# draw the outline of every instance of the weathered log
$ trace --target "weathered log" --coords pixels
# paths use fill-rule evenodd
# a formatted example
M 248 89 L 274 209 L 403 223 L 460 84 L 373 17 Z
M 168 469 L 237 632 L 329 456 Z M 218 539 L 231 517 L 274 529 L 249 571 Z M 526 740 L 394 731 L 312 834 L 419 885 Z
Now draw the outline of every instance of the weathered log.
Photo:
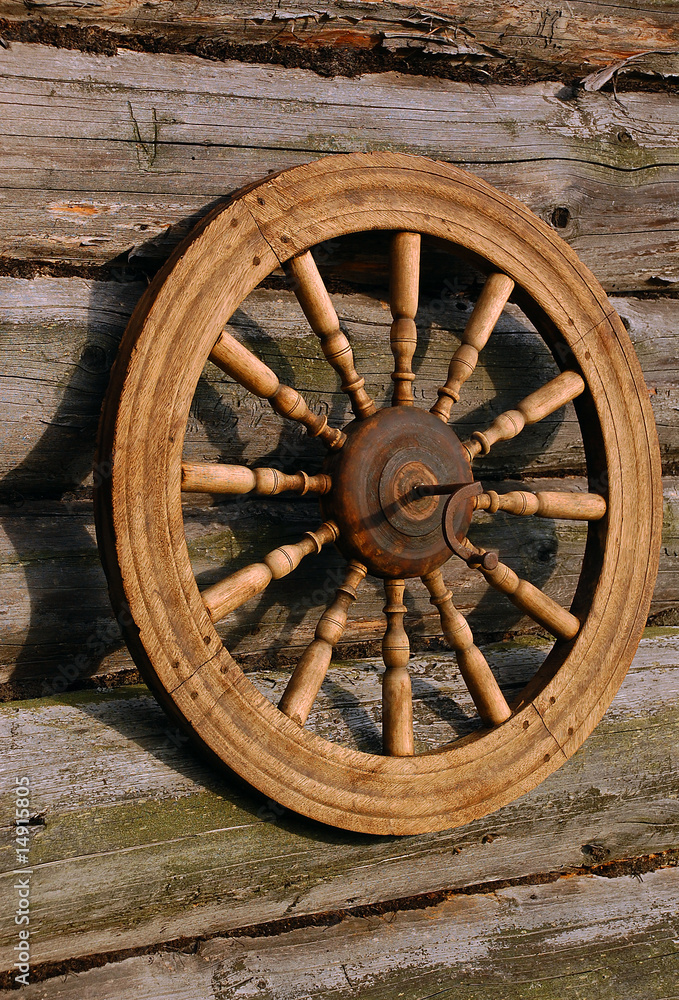
M 614 876 L 569 876 L 534 885 L 484 887 L 481 892 L 453 895 L 434 906 L 429 899 L 404 899 L 368 914 L 325 914 L 309 925 L 270 935 L 267 927 L 253 927 L 246 936 L 216 937 L 190 947 L 165 949 L 100 966 L 95 957 L 76 975 L 64 975 L 24 987 L 24 1000 L 41 1000 L 46 994 L 58 1000 L 80 1000 L 85 989 L 93 996 L 114 995 L 121 1000 L 186 1000 L 197 993 L 226 1000 L 252 985 L 251 997 L 274 996 L 279 1000 L 325 1000 L 353 1000 L 357 995 L 374 1000 L 397 996 L 409 1000 L 438 994 L 452 1000 L 499 993 L 506 1000 L 524 1000 L 527 987 L 546 1000 L 560 1000 L 568 989 L 607 1000 L 641 996 L 646 1000 L 663 1000 L 672 994 L 679 972 L 679 960 L 674 943 L 675 914 L 679 905 L 679 872 L 673 866 L 642 873 L 645 865 L 633 862 Z
M 679 99 L 670 95 L 578 93 L 553 82 L 529 87 L 479 86 L 389 74 L 326 81 L 309 72 L 235 63 L 215 64 L 190 57 L 123 52 L 111 59 L 20 43 L 3 52 L 2 73 L 6 102 L 0 109 L 0 134 L 21 139 L 8 145 L 0 181 L 8 188 L 0 216 L 3 253 L 16 260 L 37 259 L 104 263 L 123 253 L 162 259 L 217 198 L 270 172 L 335 151 L 391 148 L 446 160 L 468 167 L 507 192 L 519 196 L 542 217 L 553 223 L 610 290 L 677 288 L 675 204 Z
M 32 942 L 32 962 L 38 963 L 132 947 L 227 930 L 274 919 L 334 910 L 429 891 L 557 871 L 671 849 L 677 842 L 676 760 L 672 755 L 678 723 L 674 679 L 678 649 L 676 630 L 664 629 L 643 640 L 633 666 L 604 720 L 576 755 L 534 791 L 491 816 L 455 831 L 410 838 L 404 853 L 403 842 L 325 830 L 254 798 L 205 763 L 144 689 L 80 694 L 0 707 L 0 720 L 6 729 L 12 773 L 31 775 L 31 810 L 42 818 L 31 837 L 30 857 L 36 880 L 30 911 L 41 929 Z M 334 665 L 307 724 L 322 734 L 369 751 L 380 745 L 378 660 Z M 456 671 L 453 653 L 412 659 L 416 752 L 439 744 L 455 732 L 478 724 L 472 701 Z M 484 648 L 504 691 L 513 696 L 545 651 L 533 642 L 500 653 L 496 647 Z M 260 689 L 275 700 L 287 681 L 288 671 L 268 671 L 259 677 Z M 1 969 L 12 967 L 15 935 L 8 922 L 2 929 Z M 7 843 L 2 856 L 7 899 L 16 876 L 13 845 Z M 2 802 L 7 816 L 12 792 L 5 790 Z
M 266 4 L 203 2 L 198 10 L 189 0 L 174 0 L 157 7 L 138 1 L 123 5 L 107 0 L 91 6 L 52 0 L 35 0 L 29 7 L 21 0 L 1 0 L 0 16 L 27 22 L 32 34 L 9 31 L 8 37 L 30 37 L 68 46 L 108 52 L 131 36 L 133 45 L 156 51 L 185 46 L 211 59 L 235 54 L 233 46 L 251 47 L 267 43 L 275 49 L 261 54 L 276 61 L 315 66 L 323 73 L 352 72 L 372 66 L 369 58 L 357 61 L 356 56 L 371 51 L 430 56 L 433 72 L 449 72 L 457 66 L 473 74 L 474 68 L 482 71 L 536 69 L 554 74 L 582 74 L 630 56 L 660 49 L 669 50 L 664 60 L 650 54 L 633 67 L 640 72 L 672 68 L 671 55 L 679 44 L 676 2 L 610 3 L 599 7 L 583 0 L 576 0 L 564 8 L 553 8 L 543 0 L 493 0 L 480 6 L 461 8 L 450 0 L 433 0 L 424 11 L 402 2 L 325 2 L 321 11 L 298 0 L 288 0 L 283 10 Z M 116 34 L 110 38 L 77 32 L 97 25 Z M 55 32 L 51 26 L 70 26 L 70 30 Z

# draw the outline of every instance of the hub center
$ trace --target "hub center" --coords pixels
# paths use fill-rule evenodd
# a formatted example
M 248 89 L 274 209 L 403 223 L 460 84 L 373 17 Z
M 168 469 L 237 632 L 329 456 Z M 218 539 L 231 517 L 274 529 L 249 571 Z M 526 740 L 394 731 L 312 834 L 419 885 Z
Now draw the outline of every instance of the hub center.
M 471 482 L 473 478 L 467 455 L 453 430 L 433 414 L 414 407 L 397 406 L 382 409 L 365 421 L 355 421 L 346 428 L 347 440 L 342 450 L 327 461 L 333 482 L 332 490 L 322 501 L 325 515 L 334 519 L 340 528 L 339 546 L 347 557 L 362 561 L 373 575 L 396 578 L 421 576 L 443 564 L 452 555 L 442 532 L 442 515 L 446 496 L 417 496 L 415 486 L 452 482 Z M 456 531 L 461 539 L 465 536 L 474 507 L 471 501 L 460 509 Z

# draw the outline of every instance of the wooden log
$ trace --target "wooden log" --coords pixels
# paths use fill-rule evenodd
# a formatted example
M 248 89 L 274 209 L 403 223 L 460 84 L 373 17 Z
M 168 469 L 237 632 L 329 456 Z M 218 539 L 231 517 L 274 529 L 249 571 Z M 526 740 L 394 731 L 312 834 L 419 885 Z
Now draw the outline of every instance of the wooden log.
M 403 603 L 404 580 L 385 580 L 385 589 L 387 602 L 383 610 L 387 620 L 387 626 L 382 643 L 382 656 L 386 667 L 382 682 L 382 729 L 384 753 L 393 756 L 408 756 L 414 753 L 412 690 L 408 667 L 410 648 L 403 621 L 407 608 Z
M 676 27 L 677 3 L 609 4 L 598 10 L 584 0 L 576 0 L 566 9 L 554 10 L 546 1 L 496 0 L 481 7 L 458 8 L 447 0 L 433 0 L 424 11 L 399 2 L 373 3 L 355 0 L 349 5 L 333 0 L 316 11 L 300 0 L 289 0 L 284 10 L 263 4 L 233 2 L 226 6 L 213 0 L 202 3 L 199 11 L 186 0 L 171 0 L 158 9 L 137 1 L 122 6 L 103 0 L 98 7 L 44 3 L 28 9 L 22 0 L 1 0 L 0 15 L 19 22 L 16 29 L 5 30 L 8 40 L 16 40 L 24 21 L 33 38 L 53 39 L 52 25 L 72 27 L 62 35 L 61 44 L 94 47 L 97 41 L 85 34 L 79 37 L 74 25 L 84 29 L 97 25 L 116 34 L 98 41 L 106 52 L 132 35 L 132 44 L 159 51 L 187 46 L 209 58 L 222 58 L 238 46 L 252 47 L 267 43 L 274 46 L 276 61 L 303 62 L 327 72 L 328 62 L 336 72 L 372 66 L 371 53 L 378 49 L 381 66 L 385 55 L 429 57 L 431 71 L 453 73 L 458 66 L 468 74 L 475 66 L 483 75 L 510 68 L 513 74 L 539 69 L 540 74 L 580 76 L 633 55 L 638 58 L 626 69 L 643 73 L 672 72 L 672 53 L 679 43 Z M 262 49 L 264 59 L 272 56 Z M 41 20 L 47 23 L 41 34 Z M 417 64 L 426 66 L 426 58 Z
M 96 549 L 88 501 L 94 439 L 102 395 L 120 335 L 143 285 L 43 278 L 28 280 L 1 278 L 3 376 L 0 380 L 0 463 L 3 531 L 0 537 L 0 601 L 5 609 L 1 637 L 0 683 L 24 695 L 53 682 L 61 690 L 69 684 L 129 676 L 133 669 L 112 614 Z M 260 401 L 207 364 L 188 422 L 184 454 L 186 461 L 255 464 L 271 454 L 291 473 L 302 466 L 315 475 L 326 452 Z M 288 504 L 265 507 L 259 501 L 206 507 L 203 497 L 186 495 L 185 531 L 200 586 L 208 586 L 223 577 L 225 563 L 235 570 L 299 536 L 318 514 L 303 503 L 296 514 Z M 352 415 L 291 294 L 266 288 L 251 296 L 233 321 L 234 330 L 271 368 L 288 359 L 282 372 L 339 426 Z M 556 370 L 544 345 L 515 306 L 508 304 L 455 410 L 455 427 L 462 438 L 517 400 L 517 384 L 527 391 L 544 384 Z M 578 576 L 584 534 L 581 526 L 526 518 L 518 525 L 504 515 L 476 514 L 474 541 L 501 551 L 503 560 L 567 608 Z M 240 658 L 261 658 L 272 641 L 292 664 L 313 639 L 315 623 L 343 578 L 343 569 L 330 553 L 320 556 L 321 574 L 301 565 L 289 582 L 298 611 L 284 617 L 272 595 L 231 615 L 227 637 Z M 612 301 L 630 330 L 650 388 L 666 470 L 678 467 L 679 379 L 676 361 L 679 305 L 675 299 L 616 299 Z M 584 467 L 577 424 L 570 406 L 563 417 L 548 417 L 484 458 L 483 484 L 496 490 L 587 491 L 586 482 L 531 480 L 530 476 L 576 474 Z M 471 312 L 473 299 L 454 296 L 446 286 L 436 299 L 422 299 L 419 349 L 416 357 L 418 405 L 430 407 Z M 388 404 L 390 392 L 389 312 L 385 302 L 359 294 L 333 296 L 379 403 Z M 530 626 L 500 594 L 486 594 L 482 578 L 447 564 L 446 580 L 477 637 Z M 677 602 L 675 559 L 678 532 L 676 483 L 667 479 L 665 540 L 652 614 L 671 613 Z M 369 581 L 340 645 L 341 656 L 353 644 L 378 643 L 382 633 L 381 596 Z M 409 585 L 414 627 L 413 648 L 441 632 L 423 587 Z M 64 499 L 49 505 L 31 498 L 48 494 Z M 521 469 L 528 480 L 516 483 L 510 472 Z M 109 473 L 104 465 L 93 472 L 96 481 Z
M 394 384 L 392 405 L 414 405 L 412 382 L 416 379 L 411 366 L 417 343 L 417 330 L 415 324 L 419 295 L 420 255 L 420 234 L 402 232 L 395 234 L 392 239 L 390 258 L 390 305 L 393 318 L 390 335 L 391 349 L 394 356 L 395 367 L 391 377 Z
M 405 852 L 404 842 L 325 830 L 255 799 L 205 763 L 144 689 L 75 693 L 45 700 L 0 706 L 12 774 L 31 775 L 31 809 L 45 821 L 32 827 L 30 856 L 35 875 L 30 911 L 41 931 L 32 941 L 32 964 L 133 947 L 224 931 L 279 918 L 326 912 L 429 891 L 561 871 L 675 848 L 679 823 L 676 793 L 677 700 L 676 695 L 677 630 L 661 629 L 643 639 L 636 659 L 608 714 L 577 754 L 539 788 L 497 813 L 453 832 L 409 838 Z M 322 692 L 308 723 L 327 738 L 357 738 L 359 748 L 377 744 L 380 697 L 377 661 L 338 665 L 335 686 Z M 437 744 L 461 715 L 474 717 L 474 706 L 453 664 L 446 668 L 446 654 L 411 660 L 418 751 Z M 484 648 L 504 688 L 515 690 L 546 650 L 531 643 L 519 643 L 499 657 L 494 648 Z M 3 898 L 13 898 L 15 857 L 9 841 L 3 847 Z M 16 935 L 7 921 L 1 929 L 0 969 L 12 967 Z M 260 676 L 261 689 L 275 700 L 287 681 L 287 671 Z M 8 784 L 0 799 L 6 816 L 13 802 Z
M 460 388 L 472 374 L 478 362 L 479 353 L 486 344 L 514 287 L 514 281 L 504 274 L 494 273 L 488 277 L 463 333 L 461 343 L 451 360 L 445 385 L 437 390 L 438 400 L 430 410 L 447 423 L 450 418 L 452 403 L 459 401 Z
M 329 81 L 301 71 L 229 63 L 224 67 L 186 56 L 155 56 L 123 52 L 110 59 L 18 43 L 4 53 L 2 71 L 8 111 L 0 123 L 0 134 L 21 136 L 4 161 L 7 194 L 0 217 L 3 253 L 11 258 L 107 262 L 122 252 L 162 259 L 217 197 L 274 171 L 332 151 L 393 147 L 469 166 L 492 183 L 526 201 L 544 220 L 553 222 L 609 290 L 677 288 L 674 192 L 676 185 L 677 99 L 666 95 L 626 93 L 618 102 L 606 94 L 574 94 L 558 82 L 528 88 L 471 86 L 439 80 L 381 75 Z M 253 144 L 252 120 L 263 121 Z M 438 271 L 441 283 L 450 271 Z
M 0 627 L 0 697 L 26 697 L 34 693 L 65 690 L 69 685 L 118 683 L 136 674 L 112 611 L 95 543 L 90 502 L 70 499 L 56 505 L 24 500 L 22 507 L 3 506 L 0 529 L 0 602 L 5 612 Z M 294 606 L 284 611 L 276 588 L 270 588 L 264 598 L 236 610 L 219 629 L 239 662 L 255 665 L 293 664 L 313 639 L 318 618 L 345 576 L 343 560 L 327 546 L 316 560 L 304 561 L 285 583 L 286 602 Z M 300 536 L 317 512 L 300 501 L 268 507 L 265 503 L 249 501 L 232 506 L 186 508 L 185 531 L 194 569 L 201 588 L 217 582 L 226 572 L 260 560 L 265 553 Z M 518 523 L 509 515 L 478 512 L 473 538 L 487 549 L 499 549 L 504 562 L 537 585 L 562 607 L 569 607 L 578 580 L 587 524 L 528 517 Z M 480 574 L 451 559 L 444 569 L 444 578 L 479 642 L 499 633 L 523 634 L 536 627 L 501 594 L 489 589 Z M 676 555 L 679 550 L 679 490 L 674 479 L 665 479 L 665 526 L 659 574 L 651 610 L 652 617 L 678 615 Z M 376 581 L 367 579 L 336 654 L 378 652 L 383 629 L 382 595 Z M 441 624 L 424 587 L 414 580 L 407 585 L 414 651 L 441 640 Z M 586 482 L 563 480 L 543 484 L 555 488 L 586 489 Z M 515 485 L 534 489 L 541 484 L 530 481 Z
M 671 995 L 679 972 L 679 962 L 673 942 L 676 909 L 679 904 L 679 872 L 670 867 L 638 874 L 572 875 L 541 884 L 489 887 L 425 906 L 423 901 L 403 899 L 369 914 L 328 914 L 315 924 L 272 935 L 263 927 L 252 928 L 248 936 L 214 937 L 190 947 L 166 949 L 100 966 L 94 960 L 75 975 L 64 975 L 25 987 L 26 1000 L 37 1000 L 47 994 L 57 1000 L 80 1000 L 85 989 L 93 996 L 114 994 L 121 1000 L 183 1000 L 198 993 L 206 997 L 217 982 L 221 997 L 236 996 L 254 982 L 259 993 L 285 1000 L 333 998 L 351 1000 L 358 995 L 371 998 L 436 996 L 437 992 L 450 1000 L 467 1000 L 472 996 L 502 995 L 503 1000 L 523 1000 L 528 988 L 547 1000 L 560 1000 L 568 989 L 605 1000 L 642 996 L 647 1000 L 662 1000 Z M 631 862 L 629 870 L 643 870 L 643 864 Z
M 5 492 L 61 494 L 76 489 L 91 476 L 93 444 L 103 393 L 120 335 L 143 288 L 143 284 L 40 278 L 31 281 L 0 277 L 0 295 L 3 374 L 0 380 L 0 474 Z M 283 471 L 295 472 L 307 454 L 312 461 L 303 467 L 313 474 L 320 470 L 324 449 L 295 434 L 267 404 L 249 395 L 208 364 L 200 381 L 185 439 L 184 461 L 257 465 L 271 450 L 284 459 Z M 337 424 L 352 418 L 350 410 L 318 348 L 316 338 L 305 330 L 292 294 L 264 288 L 251 296 L 232 321 L 232 329 L 272 368 L 286 358 L 284 374 Z M 509 304 L 455 407 L 455 428 L 461 438 L 518 400 L 517 386 L 529 391 L 542 385 L 558 372 L 543 343 L 517 308 Z M 679 467 L 679 381 L 677 336 L 679 301 L 669 298 L 640 300 L 617 297 L 612 302 L 627 324 L 650 389 L 665 468 L 670 475 Z M 474 296 L 464 283 L 450 284 L 422 301 L 417 369 L 417 404 L 430 408 L 470 315 Z M 576 474 L 584 471 L 579 429 L 570 406 L 562 417 L 546 419 L 483 459 L 485 478 L 521 468 L 527 475 Z M 383 406 L 391 392 L 388 312 L 380 299 L 357 294 L 333 296 L 370 380 L 371 394 Z

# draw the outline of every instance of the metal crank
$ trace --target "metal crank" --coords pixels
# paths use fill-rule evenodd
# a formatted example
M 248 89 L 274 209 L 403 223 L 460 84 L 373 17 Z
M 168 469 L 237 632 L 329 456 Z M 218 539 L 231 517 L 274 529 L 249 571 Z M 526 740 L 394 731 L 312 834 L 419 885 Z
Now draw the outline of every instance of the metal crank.
M 470 483 L 462 483 L 419 485 L 414 490 L 419 497 L 450 494 L 444 508 L 442 523 L 443 536 L 448 547 L 471 567 L 481 567 L 490 571 L 496 568 L 499 560 L 497 553 L 480 549 L 475 546 L 466 538 L 460 541 L 457 537 L 454 528 L 455 518 L 459 508 L 472 498 L 483 493 L 483 485 L 478 481 Z

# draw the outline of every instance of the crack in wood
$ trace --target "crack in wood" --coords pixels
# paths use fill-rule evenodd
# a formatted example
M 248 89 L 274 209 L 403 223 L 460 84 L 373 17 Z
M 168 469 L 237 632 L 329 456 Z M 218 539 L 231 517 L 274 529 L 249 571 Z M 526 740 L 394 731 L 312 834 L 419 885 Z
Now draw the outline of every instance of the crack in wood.
M 655 854 L 561 871 L 554 871 L 483 883 L 452 889 L 448 889 L 377 903 L 280 919 L 224 931 L 216 930 L 209 934 L 178 938 L 149 945 L 87 955 L 62 961 L 39 963 L 31 967 L 31 983 L 37 983 L 56 977 L 90 970 L 138 956 L 149 956 L 166 952 L 180 952 L 195 951 L 199 944 L 218 938 L 242 938 L 273 937 L 299 928 L 335 926 L 350 918 L 377 916 L 399 912 L 432 908 L 457 896 L 477 896 L 493 894 L 502 889 L 524 886 L 538 886 L 572 879 L 578 876 L 600 876 L 611 878 L 642 874 L 679 866 L 679 848 Z M 0 977 L 0 989 L 11 988 L 13 972 L 1 972 Z M 349 986 L 354 988 L 347 975 Z
M 157 116 L 157 109 L 152 106 L 152 136 L 150 140 L 146 141 L 142 138 L 140 127 L 133 110 L 131 102 L 128 99 L 127 104 L 132 124 L 133 138 L 137 151 L 138 164 L 141 169 L 150 169 L 153 165 L 158 155 L 159 137 L 159 124 Z M 146 163 L 142 163 L 142 153 Z

